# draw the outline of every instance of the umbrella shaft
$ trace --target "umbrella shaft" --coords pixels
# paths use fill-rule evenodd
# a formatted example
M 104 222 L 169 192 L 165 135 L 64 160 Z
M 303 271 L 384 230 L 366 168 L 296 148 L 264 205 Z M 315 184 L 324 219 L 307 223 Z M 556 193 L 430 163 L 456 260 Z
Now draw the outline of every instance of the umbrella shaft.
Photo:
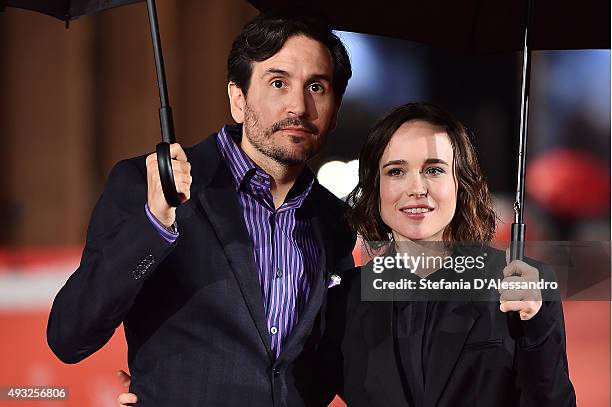
M 521 100 L 520 132 L 518 157 L 517 180 L 516 194 L 514 206 L 515 214 L 515 223 L 519 224 L 523 223 L 524 194 L 525 188 L 525 177 L 526 155 L 528 124 L 529 102 L 530 79 L 531 59 L 531 52 L 529 38 L 531 10 L 532 6 L 532 0 L 528 0 L 527 13 L 524 33 L 523 54 Z
M 161 108 L 164 108 L 169 106 L 164 64 L 162 52 L 156 8 L 155 4 L 155 0 L 147 0 L 147 6 L 149 17 L 152 40 L 156 67 L 158 87 L 159 87 Z
M 153 45 L 160 99 L 160 107 L 159 111 L 160 119 L 160 125 L 162 133 L 162 141 L 172 144 L 176 141 L 174 131 L 173 120 L 171 108 L 169 103 L 163 58 L 156 8 L 155 4 L 155 0 L 147 0 L 147 6 L 150 24 L 151 34 Z

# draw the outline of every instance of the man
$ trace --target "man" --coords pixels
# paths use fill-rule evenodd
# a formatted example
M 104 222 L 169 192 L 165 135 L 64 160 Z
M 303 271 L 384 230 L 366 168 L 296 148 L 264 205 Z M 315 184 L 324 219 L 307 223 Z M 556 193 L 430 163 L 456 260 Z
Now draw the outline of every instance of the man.
M 232 116 L 239 126 L 228 126 L 185 152 L 177 143 L 171 146 L 175 181 L 184 203 L 177 209 L 167 206 L 161 189 L 155 156 L 139 157 L 117 163 L 93 213 L 80 266 L 57 295 L 50 314 L 47 333 L 50 348 L 65 363 L 76 363 L 101 348 L 123 321 L 128 345 L 128 360 L 132 377 L 130 391 L 138 395 L 139 405 L 162 406 L 289 406 L 318 405 L 328 396 L 318 384 L 314 356 L 326 321 L 322 318 L 328 284 L 334 273 L 352 266 L 351 252 L 355 239 L 343 220 L 344 204 L 318 184 L 304 162 L 318 152 L 334 126 L 344 91 L 352 72 L 345 48 L 327 26 L 309 18 L 264 15 L 249 23 L 236 38 L 228 59 L 228 92 Z

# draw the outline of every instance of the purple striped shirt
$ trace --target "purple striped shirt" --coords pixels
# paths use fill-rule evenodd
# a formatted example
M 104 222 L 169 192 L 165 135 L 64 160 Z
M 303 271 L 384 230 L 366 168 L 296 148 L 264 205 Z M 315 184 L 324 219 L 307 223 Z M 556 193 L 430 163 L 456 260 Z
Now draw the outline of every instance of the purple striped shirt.
M 148 219 L 158 232 L 169 244 L 173 244 L 176 240 L 178 236 L 178 231 L 175 232 L 171 231 L 167 228 L 153 215 L 148 206 L 148 203 L 145 203 L 145 213 Z
M 296 216 L 315 182 L 315 178 L 311 171 L 306 167 L 279 208 L 275 209 L 270 187 L 270 176 L 255 164 L 242 150 L 238 144 L 242 134 L 242 126 L 224 126 L 217 136 L 217 145 L 231 173 L 238 195 L 247 230 L 253 244 L 253 253 L 263 296 L 268 329 L 271 337 L 271 348 L 278 357 L 286 340 L 295 326 L 309 298 L 311 281 L 316 272 L 320 253 L 311 228 L 309 220 Z

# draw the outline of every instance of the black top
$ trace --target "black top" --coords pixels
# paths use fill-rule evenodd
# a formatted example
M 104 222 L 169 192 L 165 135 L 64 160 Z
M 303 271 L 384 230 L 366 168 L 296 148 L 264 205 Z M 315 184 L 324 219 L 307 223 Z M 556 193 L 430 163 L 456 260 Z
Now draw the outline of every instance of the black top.
M 414 291 L 408 301 L 394 301 L 393 323 L 394 351 L 401 381 L 406 397 L 410 402 L 411 406 L 420 407 L 424 405 L 424 394 L 431 350 L 432 339 L 435 328 L 448 310 L 444 305 L 444 302 L 430 300 L 420 292 Z M 442 279 L 451 280 L 453 273 L 446 269 L 441 269 L 429 275 L 427 280 L 438 281 Z M 410 278 L 418 283 L 421 278 L 413 274 Z

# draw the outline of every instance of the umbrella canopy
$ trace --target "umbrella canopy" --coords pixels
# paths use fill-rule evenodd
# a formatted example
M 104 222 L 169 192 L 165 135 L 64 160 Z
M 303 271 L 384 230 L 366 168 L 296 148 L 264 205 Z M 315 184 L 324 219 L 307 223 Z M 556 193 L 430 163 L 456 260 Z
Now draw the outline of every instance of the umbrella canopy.
M 165 198 L 169 205 L 176 207 L 180 205 L 181 201 L 180 197 L 176 190 L 172 170 L 169 144 L 176 142 L 175 138 L 172 113 L 168 96 L 163 58 L 155 0 L 146 0 L 151 32 L 160 98 L 160 107 L 159 111 L 162 142 L 157 145 L 156 150 L 161 183 Z M 0 11 L 7 6 L 25 9 L 46 14 L 65 21 L 67 26 L 69 21 L 84 15 L 88 15 L 108 9 L 139 2 L 144 0 L 4 0 L 0 0 Z
M 79 0 L 75 1 L 59 0 L 0 0 L 0 7 L 5 6 L 15 7 L 43 13 L 61 20 L 68 21 L 75 19 L 81 16 L 94 14 L 100 11 L 120 6 L 138 2 L 143 0 Z
M 273 8 L 296 9 L 326 19 L 335 29 L 395 37 L 466 53 L 491 53 L 523 50 L 522 89 L 516 196 L 514 205 L 515 221 L 512 225 L 511 259 L 523 259 L 525 227 L 523 216 L 530 75 L 530 62 L 531 50 L 560 49 L 610 48 L 610 0 L 584 0 L 579 4 L 573 0 L 502 0 L 494 1 L 472 0 L 432 0 L 416 2 L 411 1 L 379 0 L 375 2 L 357 2 L 350 0 L 247 0 L 263 12 Z
M 247 0 L 262 12 L 277 7 L 300 7 L 304 10 L 311 10 L 331 23 L 333 27 L 339 30 L 387 36 L 414 41 L 438 47 L 469 53 L 491 53 L 523 50 L 524 28 L 526 24 L 528 0 L 432 0 L 416 2 L 411 1 L 381 0 L 374 2 L 343 0 Z M 532 7 L 531 19 L 530 48 L 534 50 L 605 48 L 610 48 L 610 0 L 535 0 Z

